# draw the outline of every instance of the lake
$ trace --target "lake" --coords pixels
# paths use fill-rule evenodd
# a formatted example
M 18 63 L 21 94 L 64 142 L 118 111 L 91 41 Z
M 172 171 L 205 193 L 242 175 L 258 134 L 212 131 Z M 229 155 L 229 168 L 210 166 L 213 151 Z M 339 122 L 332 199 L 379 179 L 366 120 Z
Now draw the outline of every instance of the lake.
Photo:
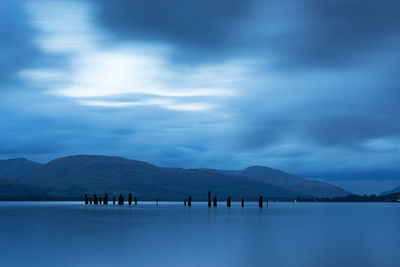
M 223 203 L 219 203 L 218 208 L 208 208 L 206 203 L 193 203 L 191 208 L 184 207 L 182 203 L 160 202 L 158 207 L 152 202 L 140 202 L 138 206 L 122 206 L 94 207 L 75 202 L 0 202 L 0 266 L 159 266 L 187 267 L 194 266 L 351 266 L 399 266 L 400 258 L 400 203 L 270 203 L 269 208 L 259 209 L 256 203 L 246 203 L 242 209 L 235 201 L 230 209 Z

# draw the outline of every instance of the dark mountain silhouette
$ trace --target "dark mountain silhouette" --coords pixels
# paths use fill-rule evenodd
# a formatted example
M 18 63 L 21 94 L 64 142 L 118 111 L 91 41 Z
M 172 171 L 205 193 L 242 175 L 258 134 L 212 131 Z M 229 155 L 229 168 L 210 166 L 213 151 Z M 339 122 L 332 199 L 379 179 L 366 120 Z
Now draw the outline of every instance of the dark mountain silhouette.
M 223 201 L 229 194 L 234 201 L 243 198 L 250 200 L 256 200 L 259 195 L 264 195 L 266 199 L 294 199 L 298 197 L 321 197 L 342 196 L 349 193 L 332 185 L 309 181 L 287 173 L 264 167 L 251 167 L 241 171 L 225 171 L 190 169 L 160 167 L 144 162 L 117 157 L 82 155 L 57 159 L 43 165 L 37 164 L 28 164 L 25 159 L 12 160 L 8 161 L 10 167 L 22 162 L 21 166 L 30 166 L 34 170 L 23 176 L 16 176 L 17 171 L 12 172 L 14 181 L 3 179 L 3 188 L 7 187 L 0 199 L 18 198 L 33 196 L 48 199 L 81 199 L 85 193 L 92 194 L 96 193 L 100 195 L 107 193 L 111 196 L 115 195 L 132 193 L 140 199 L 151 200 L 158 198 L 162 200 L 181 200 L 191 195 L 194 200 L 204 200 L 209 190 L 218 196 Z M 27 172 L 27 167 L 23 170 Z
M 15 159 L 0 160 L 0 175 L 1 177 L 5 177 L 10 180 L 16 180 L 21 177 L 26 175 L 39 168 L 43 165 L 23 158 L 17 158 Z
M 276 186 L 260 180 L 242 176 L 226 175 L 214 171 L 174 168 L 163 168 L 144 162 L 117 157 L 80 155 L 62 158 L 54 160 L 18 180 L 24 184 L 38 186 L 48 189 L 49 196 L 59 198 L 81 198 L 84 193 L 90 193 L 117 195 L 121 193 L 126 194 L 131 192 L 141 199 L 181 200 L 191 195 L 194 200 L 206 199 L 208 190 L 218 195 L 219 199 L 224 199 L 230 194 L 234 200 L 243 197 L 247 199 L 256 199 L 260 194 L 270 198 L 291 199 L 303 194 Z
M 368 196 L 369 195 L 357 195 L 353 194 L 342 197 L 324 198 L 303 198 L 301 197 L 297 198 L 298 203 L 299 202 L 400 202 L 400 193 L 390 193 L 392 194 L 380 195 L 382 196 L 377 196 L 373 194 Z
M 381 195 L 382 196 L 391 194 L 400 193 L 400 186 L 398 186 L 396 187 L 391 190 L 383 192 Z
M 41 189 L 34 186 L 24 185 L 14 181 L 3 178 L 0 177 L 0 199 L 3 200 L 39 200 L 47 197 L 47 196 L 46 192 L 41 190 Z
M 347 189 L 354 193 L 363 194 L 367 193 L 370 194 L 378 194 L 389 189 L 400 185 L 400 171 L 392 170 L 370 170 L 368 171 L 342 171 L 330 172 L 306 173 L 299 175 L 302 177 L 306 177 L 312 179 L 316 179 L 327 183 L 334 184 Z
M 333 185 L 325 183 L 314 181 L 307 180 L 291 174 L 278 170 L 266 167 L 258 166 L 253 166 L 247 168 L 243 170 L 235 171 L 218 171 L 221 173 L 229 175 L 239 175 L 258 179 L 264 181 L 268 183 L 288 190 L 297 192 L 300 194 L 309 196 L 314 197 L 328 197 L 345 196 L 350 194 L 350 192 Z

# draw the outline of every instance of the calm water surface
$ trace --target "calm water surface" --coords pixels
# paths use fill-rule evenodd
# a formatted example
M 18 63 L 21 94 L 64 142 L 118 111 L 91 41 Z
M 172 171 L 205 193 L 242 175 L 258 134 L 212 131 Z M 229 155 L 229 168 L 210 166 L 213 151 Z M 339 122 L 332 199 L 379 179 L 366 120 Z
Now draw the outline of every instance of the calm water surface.
M 269 208 L 259 209 L 256 203 L 249 203 L 242 209 L 237 202 L 229 210 L 222 203 L 216 208 L 208 209 L 206 203 L 194 203 L 193 208 L 186 208 L 180 203 L 160 203 L 157 208 L 154 203 L 141 203 L 136 207 L 118 207 L 114 206 L 102 207 L 85 206 L 81 203 L 0 202 L 0 266 L 171 266 L 175 267 L 184 266 L 308 266 L 400 266 L 400 203 L 272 203 Z

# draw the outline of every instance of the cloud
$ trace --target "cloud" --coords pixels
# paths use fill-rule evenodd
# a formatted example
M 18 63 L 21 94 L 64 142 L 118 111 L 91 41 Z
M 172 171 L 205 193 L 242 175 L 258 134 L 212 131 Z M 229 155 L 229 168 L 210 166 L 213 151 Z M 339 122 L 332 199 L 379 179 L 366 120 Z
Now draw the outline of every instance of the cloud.
M 214 101 L 214 97 L 225 97 L 235 95 L 235 85 L 239 80 L 240 74 L 244 71 L 238 62 L 226 62 L 222 64 L 207 64 L 202 66 L 189 68 L 171 65 L 168 59 L 169 47 L 165 45 L 139 44 L 132 43 L 107 45 L 107 34 L 103 33 L 93 25 L 92 11 L 88 3 L 71 1 L 69 2 L 47 2 L 31 3 L 27 6 L 32 18 L 30 23 L 40 31 L 34 42 L 46 53 L 53 53 L 67 56 L 67 68 L 53 71 L 38 69 L 30 69 L 21 71 L 20 76 L 47 87 L 47 92 L 58 96 L 78 99 L 77 103 L 89 106 L 104 106 L 118 108 L 141 105 L 155 105 L 161 108 L 180 111 L 201 111 L 219 107 Z M 95 100 L 100 97 L 104 98 L 116 96 L 124 97 L 124 101 Z M 192 101 L 190 97 L 203 97 L 205 102 Z M 65 20 L 72 22 L 66 25 Z M 136 99 L 139 94 L 142 100 Z M 153 97 L 160 99 L 154 102 Z M 174 98 L 163 100 L 161 98 Z M 63 83 L 59 83 L 62 78 Z
M 148 161 L 166 166 L 240 168 L 252 165 L 265 165 L 298 173 L 380 169 L 398 169 L 399 100 L 400 96 L 398 74 L 400 57 L 396 49 L 400 41 L 398 12 L 400 8 L 397 1 L 300 1 L 206 1 L 194 2 L 177 0 L 165 1 L 118 0 L 114 1 L 28 1 L 11 4 L 13 16 L 4 16 L 12 30 L 0 28 L 8 38 L 2 38 L 0 45 L 13 56 L 1 55 L 5 73 L 0 76 L 14 78 L 0 85 L 0 115 L 21 123 L 25 128 L 2 124 L 0 137 L 7 141 L 8 150 L 23 155 L 24 147 L 34 154 L 33 144 L 37 144 L 37 158 L 43 160 L 65 155 L 78 153 L 119 155 Z M 47 152 L 38 148 L 42 142 Z

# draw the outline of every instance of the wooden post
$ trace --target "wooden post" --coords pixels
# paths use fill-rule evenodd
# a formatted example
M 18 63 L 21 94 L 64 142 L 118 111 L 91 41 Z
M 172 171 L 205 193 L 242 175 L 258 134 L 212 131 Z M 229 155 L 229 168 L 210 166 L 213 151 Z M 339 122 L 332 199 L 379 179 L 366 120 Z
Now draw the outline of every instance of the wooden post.
M 191 207 L 191 201 L 192 199 L 190 195 L 188 198 L 188 206 Z
M 99 201 L 100 206 L 102 203 L 102 198 L 100 196 Z
M 85 205 L 87 205 L 89 201 L 88 198 L 87 194 L 85 194 Z
M 241 206 L 243 209 L 244 205 L 244 199 L 242 197 L 241 202 Z
M 136 206 L 137 204 L 137 199 L 138 198 L 134 197 L 134 202 Z
M 106 193 L 104 197 L 104 205 L 108 205 L 108 194 Z
M 213 206 L 216 207 L 217 207 L 217 197 L 215 196 L 213 200 Z
M 89 203 L 92 204 L 92 198 L 89 198 Z
M 227 201 L 227 207 L 231 207 L 231 196 L 228 196 Z
M 119 202 L 118 200 L 119 203 L 117 204 L 122 205 L 124 204 L 124 199 L 122 195 L 119 196 Z
M 186 206 L 186 197 L 184 200 L 184 206 Z
M 263 196 L 260 196 L 259 199 L 259 208 L 263 208 Z
M 208 191 L 208 205 L 209 209 L 211 206 L 211 193 L 212 192 Z
M 94 204 L 97 205 L 98 204 L 98 200 L 96 195 L 95 193 L 93 197 L 94 201 Z
M 129 205 L 133 204 L 132 203 L 132 195 L 133 194 L 129 193 L 128 202 Z
M 115 205 L 116 200 L 114 195 L 113 197 L 113 205 Z

